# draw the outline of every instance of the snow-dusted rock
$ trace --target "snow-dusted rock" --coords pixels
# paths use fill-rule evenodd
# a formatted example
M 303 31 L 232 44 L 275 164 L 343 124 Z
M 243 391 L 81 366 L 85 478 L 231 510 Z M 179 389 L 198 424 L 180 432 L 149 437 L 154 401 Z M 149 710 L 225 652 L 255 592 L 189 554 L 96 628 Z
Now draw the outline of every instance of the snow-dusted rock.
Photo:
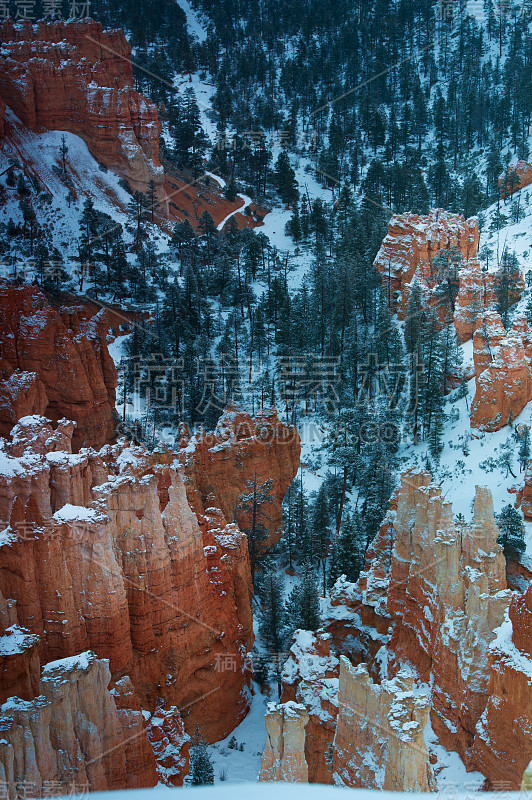
M 261 769 L 257 780 L 261 781 L 308 782 L 308 766 L 305 757 L 305 728 L 309 718 L 304 705 L 289 701 L 284 703 L 269 703 L 265 720 L 267 736 L 265 749 L 262 758 Z

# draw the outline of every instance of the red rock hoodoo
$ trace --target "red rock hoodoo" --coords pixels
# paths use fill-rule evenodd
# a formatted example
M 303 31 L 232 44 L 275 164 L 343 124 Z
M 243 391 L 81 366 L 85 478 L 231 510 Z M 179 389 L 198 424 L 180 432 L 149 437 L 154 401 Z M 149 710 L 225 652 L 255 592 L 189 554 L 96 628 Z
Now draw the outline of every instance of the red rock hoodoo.
M 221 512 L 208 510 L 199 520 L 188 505 L 183 480 L 165 455 L 149 454 L 141 448 L 127 448 L 125 441 L 97 452 L 87 449 L 71 454 L 72 423 L 60 422 L 55 433 L 43 418 L 25 417 L 16 425 L 4 453 L 5 462 L 0 481 L 0 518 L 11 524 L 3 542 L 0 591 L 16 609 L 18 624 L 40 638 L 38 648 L 42 663 L 76 654 L 90 647 L 99 657 L 109 658 L 112 677 L 129 675 L 144 709 L 155 712 L 159 701 L 181 709 L 188 730 L 199 724 L 209 742 L 224 737 L 245 714 L 249 704 L 248 652 L 253 641 L 249 565 L 245 536 L 233 525 L 227 525 Z M 164 484 L 163 510 L 158 487 Z
M 75 451 L 83 446 L 101 447 L 111 439 L 114 433 L 114 409 L 117 380 L 116 370 L 107 348 L 107 329 L 101 314 L 86 320 L 81 308 L 53 308 L 39 288 L 27 285 L 16 286 L 0 280 L 0 434 L 6 435 L 20 417 L 33 414 L 44 415 L 54 422 L 64 417 L 76 421 L 72 444 Z
M 514 192 L 526 187 L 532 183 L 532 163 L 520 159 L 515 165 L 510 166 L 506 175 L 503 174 L 499 179 L 499 187 L 502 198 L 510 197 Z M 517 176 L 518 180 L 513 180 L 513 176 Z
M 161 128 L 155 104 L 134 90 L 130 57 L 131 49 L 121 30 L 103 31 L 100 23 L 89 20 L 79 20 L 74 23 L 59 21 L 51 23 L 40 22 L 35 26 L 28 22 L 14 23 L 8 19 L 0 23 L 0 41 L 2 45 L 3 67 L 0 76 L 0 97 L 31 131 L 62 130 L 80 135 L 95 158 L 127 179 L 133 187 L 145 190 L 150 180 L 161 184 L 165 175 L 159 161 L 159 139 Z
M 11 798 L 65 794 L 126 788 L 153 787 L 157 781 L 154 755 L 149 743 L 142 712 L 132 710 L 120 710 L 108 688 L 111 677 L 107 661 L 99 659 L 88 650 L 73 657 L 49 663 L 44 668 L 36 686 L 36 693 L 31 700 L 12 696 L 0 709 L 0 771 L 6 795 Z M 0 649 L 5 647 L 6 638 L 12 637 L 0 636 Z
M 381 273 L 384 292 L 388 298 L 391 309 L 404 320 L 413 282 L 417 281 L 422 289 L 427 306 L 435 305 L 434 291 L 444 278 L 434 261 L 439 252 L 454 251 L 457 262 L 451 272 L 452 278 L 462 289 L 462 296 L 455 311 L 458 321 L 457 328 L 463 340 L 471 337 L 472 330 L 468 331 L 469 306 L 479 303 L 488 290 L 482 291 L 482 273 L 476 259 L 479 235 L 476 219 L 465 220 L 464 216 L 439 210 L 432 210 L 429 216 L 420 216 L 410 213 L 394 215 L 390 221 L 388 231 L 382 243 L 374 263 L 375 268 Z M 480 294 L 479 298 L 472 285 L 477 283 L 477 271 Z
M 258 486 L 268 480 L 273 481 L 270 492 L 274 502 L 263 507 L 263 523 L 267 529 L 271 544 L 279 540 L 281 534 L 282 512 L 282 501 L 299 468 L 301 448 L 299 435 L 295 427 L 283 425 L 274 409 L 261 411 L 254 417 L 233 407 L 227 407 L 212 434 L 206 434 L 202 429 L 192 437 L 183 426 L 180 440 L 182 447 L 179 456 L 189 483 L 187 487 L 189 499 L 194 509 L 201 514 L 214 496 L 226 519 L 235 520 L 244 530 L 248 521 L 238 506 L 238 500 L 244 489 L 255 481 Z
M 452 315 L 457 332 L 463 343 L 472 337 L 480 314 L 494 302 L 493 273 L 483 272 L 477 257 L 479 236 L 478 225 L 475 217 L 467 220 L 462 216 L 441 210 L 432 210 L 429 216 L 420 216 L 410 213 L 393 215 L 388 230 L 373 264 L 382 276 L 383 288 L 393 312 L 397 312 L 400 319 L 405 319 L 409 299 L 414 282 L 418 283 L 421 289 L 423 302 L 426 308 L 434 308 L 441 318 L 443 307 L 438 299 L 450 289 Z M 525 286 L 521 279 L 516 295 L 511 300 L 516 302 Z M 438 262 L 437 256 L 447 254 L 448 258 Z
M 473 354 L 475 367 L 476 385 L 475 396 L 471 406 L 471 428 L 488 431 L 497 431 L 517 417 L 532 398 L 532 334 L 525 316 L 516 319 L 510 331 L 506 331 L 497 312 L 487 312 L 478 319 L 473 342 Z
M 501 786 L 511 790 L 518 790 L 521 786 L 521 777 L 532 758 L 532 745 L 529 734 L 532 724 L 532 695 L 531 691 L 532 677 L 532 591 L 530 587 L 524 595 L 512 599 L 507 617 L 497 632 L 497 637 L 491 645 L 489 653 L 490 678 L 488 703 L 478 723 L 473 750 L 474 761 L 487 779 L 487 788 L 497 788 Z

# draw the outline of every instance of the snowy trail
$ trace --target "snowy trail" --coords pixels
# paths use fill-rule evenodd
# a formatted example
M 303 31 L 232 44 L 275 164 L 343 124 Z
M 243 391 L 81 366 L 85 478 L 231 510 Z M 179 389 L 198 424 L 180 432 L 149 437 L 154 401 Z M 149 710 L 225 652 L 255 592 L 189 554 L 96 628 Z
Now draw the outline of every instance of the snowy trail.
M 205 41 L 207 37 L 206 31 L 193 8 L 188 0 L 178 0 L 178 4 L 184 11 L 187 17 L 187 22 L 190 33 L 195 34 L 197 37 L 200 43 Z
M 232 217 L 238 213 L 242 212 L 252 203 L 252 199 L 248 196 L 241 194 L 236 195 L 242 199 L 244 204 L 227 215 L 227 217 L 220 222 L 217 227 L 217 231 L 221 231 L 228 220 Z
M 225 224 L 231 217 L 240 212 L 242 212 L 252 203 L 252 199 L 245 195 L 239 193 L 237 196 L 243 200 L 244 205 L 236 209 L 229 214 L 221 221 L 217 227 L 218 232 L 222 230 Z M 204 173 L 218 182 L 221 188 L 224 188 L 228 183 L 221 177 L 211 172 L 207 171 Z

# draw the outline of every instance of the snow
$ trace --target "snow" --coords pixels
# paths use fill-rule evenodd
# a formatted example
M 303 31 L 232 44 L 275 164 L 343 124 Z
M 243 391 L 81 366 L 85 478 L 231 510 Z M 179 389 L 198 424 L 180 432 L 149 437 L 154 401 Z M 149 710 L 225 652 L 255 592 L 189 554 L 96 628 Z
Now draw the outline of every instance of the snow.
M 54 513 L 54 520 L 59 523 L 83 521 L 90 523 L 102 522 L 102 515 L 94 509 L 88 508 L 81 506 L 77 506 L 67 503 L 60 509 Z
M 125 350 L 125 344 L 132 335 L 133 334 L 124 334 L 116 337 L 112 342 L 108 344 L 108 351 L 116 366 L 118 366 L 122 358 L 126 355 Z
M 516 670 L 523 673 L 527 676 L 530 685 L 532 685 L 532 661 L 528 656 L 521 653 L 512 641 L 512 623 L 509 617 L 509 613 L 507 608 L 503 622 L 495 631 L 496 636 L 490 645 L 490 650 L 494 651 L 503 658 L 506 663 Z
M 11 478 L 23 474 L 24 470 L 19 460 L 8 455 L 0 448 L 0 475 Z
M 0 141 L 0 172 L 6 169 L 10 158 L 28 165 L 31 171 L 38 177 L 42 192 L 51 196 L 51 203 L 39 198 L 33 204 L 38 223 L 53 236 L 55 241 L 60 243 L 66 271 L 72 273 L 76 267 L 74 259 L 77 254 L 76 245 L 79 233 L 79 218 L 85 197 L 90 196 L 96 209 L 110 214 L 116 221 L 124 224 L 127 218 L 126 209 L 130 196 L 120 185 L 118 176 L 109 170 L 103 172 L 81 138 L 69 132 L 51 131 L 35 134 L 24 127 L 9 107 L 6 111 L 6 118 L 10 124 L 13 135 Z M 67 162 L 68 170 L 77 198 L 69 207 L 67 201 L 68 189 L 56 173 L 60 163 L 59 150 L 64 135 L 68 149 Z M 18 203 L 8 195 L 8 199 L 0 211 L 0 222 L 6 223 L 11 216 L 16 222 L 22 219 Z M 19 272 L 25 268 L 27 280 L 33 278 L 34 270 L 30 260 L 22 258 L 18 265 Z M 10 274 L 12 267 L 3 261 L 0 265 L 0 277 Z
M 79 654 L 68 657 L 47 663 L 43 668 L 42 675 L 43 679 L 54 679 L 58 677 L 63 673 L 79 670 L 87 670 L 96 659 L 95 654 L 91 651 L 86 651 Z
M 243 721 L 223 740 L 208 747 L 209 754 L 213 763 L 214 768 L 215 784 L 222 787 L 224 782 L 221 778 L 225 773 L 225 780 L 231 784 L 240 784 L 256 781 L 260 768 L 261 758 L 266 739 L 265 724 L 264 720 L 268 698 L 260 692 L 258 685 L 254 684 L 254 692 L 249 713 Z M 227 746 L 233 736 L 239 744 L 244 742 L 244 751 L 232 749 Z M 253 787 L 253 792 L 257 786 L 256 782 Z
M 272 794 L 275 794 L 275 800 L 337 800 L 348 795 L 351 800 L 412 800 L 412 793 L 348 788 L 326 785 L 295 783 L 254 783 L 242 779 L 239 785 L 219 783 L 213 787 L 183 787 L 178 790 L 179 796 L 182 800 L 249 800 L 250 796 L 257 800 L 272 800 Z M 158 785 L 152 789 L 90 793 L 94 800 L 150 800 L 173 800 L 176 796 L 176 789 Z M 453 800 L 471 800 L 470 792 L 474 790 L 467 784 L 473 784 L 476 773 L 467 773 L 467 779 L 462 783 L 448 782 L 447 791 L 452 791 Z M 474 795 L 479 800 L 500 800 L 501 792 L 479 792 Z M 523 793 L 504 791 L 505 800 L 523 800 Z M 437 796 L 433 793 L 416 793 L 417 800 L 433 800 Z
M 203 42 L 206 40 L 207 36 L 205 29 L 197 14 L 192 7 L 189 0 L 179 0 L 178 5 L 185 11 L 187 18 L 187 24 L 189 33 L 197 38 L 199 42 Z
M 231 212 L 218 224 L 217 228 L 218 232 L 222 230 L 228 220 L 238 213 L 243 213 L 244 211 L 252 202 L 251 198 L 245 195 L 239 193 L 238 196 L 243 202 L 243 205 Z
M 39 637 L 31 633 L 27 630 L 16 625 L 13 625 L 6 629 L 4 633 L 0 638 L 0 657 L 11 656 L 21 654 L 26 650 L 39 643 Z
M 461 758 L 457 752 L 449 751 L 439 743 L 438 738 L 432 729 L 429 717 L 424 733 L 424 737 L 428 749 L 434 753 L 437 759 L 435 767 L 437 784 L 440 793 L 447 791 L 453 793 L 454 799 L 458 800 L 460 791 L 475 792 L 475 797 L 482 797 L 485 793 L 479 792 L 484 782 L 484 776 L 478 771 L 468 772 Z

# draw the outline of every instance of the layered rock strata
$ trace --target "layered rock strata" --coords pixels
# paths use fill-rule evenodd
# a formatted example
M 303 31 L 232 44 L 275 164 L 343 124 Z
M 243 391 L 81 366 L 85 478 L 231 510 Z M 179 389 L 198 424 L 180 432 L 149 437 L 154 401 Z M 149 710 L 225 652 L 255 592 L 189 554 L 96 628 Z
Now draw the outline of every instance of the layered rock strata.
M 31 699 L 11 698 L 0 707 L 0 777 L 9 799 L 105 790 L 154 786 L 157 781 L 154 756 L 148 740 L 142 715 L 118 711 L 113 697 L 108 688 L 111 677 L 107 661 L 98 659 L 90 651 L 65 659 L 47 664 L 43 670 L 36 696 Z
M 252 494 L 254 484 L 258 487 L 268 480 L 272 482 L 269 492 L 273 502 L 261 506 L 261 522 L 267 530 L 271 545 L 279 540 L 281 534 L 282 514 L 282 501 L 299 468 L 301 448 L 299 435 L 295 427 L 283 425 L 274 409 L 261 411 L 254 418 L 232 406 L 228 406 L 220 418 L 213 433 L 207 434 L 201 429 L 193 437 L 183 425 L 181 432 L 179 458 L 186 476 L 189 499 L 194 509 L 201 514 L 215 497 L 216 504 L 222 511 L 226 519 L 236 521 L 243 530 L 249 527 L 251 520 L 245 510 L 239 507 L 239 499 L 244 491 Z
M 384 291 L 393 312 L 397 312 L 401 319 L 405 318 L 412 285 L 416 280 L 424 294 L 427 307 L 436 305 L 435 289 L 445 281 L 454 283 L 458 288 L 463 284 L 462 297 L 458 304 L 457 327 L 461 335 L 468 339 L 468 306 L 466 284 L 471 287 L 473 275 L 480 280 L 481 271 L 476 259 L 479 235 L 476 219 L 465 220 L 463 216 L 439 210 L 432 210 L 429 216 L 420 216 L 410 213 L 394 215 L 390 221 L 388 231 L 373 264 L 382 277 Z M 445 253 L 455 259 L 449 268 L 449 273 L 443 274 L 442 269 L 435 260 L 439 253 Z M 475 297 L 470 303 L 477 304 L 476 292 Z
M 428 310 L 433 308 L 443 324 L 453 319 L 459 339 L 464 342 L 472 338 L 480 315 L 495 303 L 494 273 L 483 270 L 477 257 L 479 234 L 476 217 L 466 220 L 463 216 L 440 210 L 432 210 L 428 216 L 420 216 L 410 213 L 394 215 L 389 224 L 389 229 L 373 264 L 382 276 L 383 289 L 393 312 L 397 313 L 400 319 L 406 319 L 408 303 L 414 283 L 420 287 L 422 306 Z M 511 303 L 517 302 L 524 288 L 522 276 L 510 298 Z
M 337 780 L 347 786 L 396 791 L 429 791 L 435 788 L 434 780 L 429 762 L 429 756 L 424 738 L 424 730 L 428 719 L 429 697 L 414 692 L 414 682 L 411 675 L 401 672 L 392 680 L 385 680 L 380 685 L 372 681 L 365 664 L 353 666 L 345 656 L 340 656 L 339 710 L 333 749 L 333 767 Z
M 521 777 L 532 758 L 532 745 L 530 734 L 532 722 L 532 591 L 530 587 L 524 595 L 514 597 L 509 608 L 509 612 L 501 626 L 496 631 L 496 637 L 491 644 L 489 652 L 490 681 L 489 686 L 489 700 L 483 713 L 477 724 L 472 756 L 475 763 L 487 779 L 487 788 L 518 790 L 521 786 Z
M 402 790 L 433 787 L 426 748 L 421 737 L 430 707 L 430 722 L 442 745 L 459 753 L 468 769 L 481 770 L 493 787 L 511 772 L 516 787 L 532 754 L 524 741 L 532 724 L 525 695 L 532 679 L 532 645 L 529 641 L 532 595 L 510 602 L 513 594 L 506 588 L 505 565 L 490 491 L 476 487 L 473 522 L 454 521 L 451 507 L 428 473 L 407 471 L 392 498 L 390 510 L 367 556 L 366 565 L 356 585 L 340 578 L 331 593 L 330 607 L 324 619 L 327 633 L 298 633 L 283 675 L 285 698 L 304 704 L 310 719 L 305 747 L 308 763 L 322 763 L 311 742 L 319 742 L 324 764 L 334 730 L 334 781 L 349 785 Z M 328 675 L 337 676 L 337 655 L 341 659 L 339 692 L 331 685 L 326 692 Z M 411 722 L 412 740 L 401 732 Z M 326 643 L 332 648 L 326 660 L 321 652 Z M 497 721 L 502 707 L 508 708 L 503 721 Z M 504 623 L 508 612 L 513 625 Z M 513 641 L 508 644 L 508 624 Z M 326 720 L 322 711 L 332 711 Z M 398 724 L 392 736 L 389 727 Z M 311 765 L 309 779 L 316 774 Z
M 32 417 L 19 420 L 3 453 L 0 480 L 0 516 L 8 526 L 1 541 L 0 592 L 16 607 L 18 624 L 39 637 L 38 648 L 42 663 L 90 649 L 109 660 L 112 676 L 117 680 L 128 675 L 144 709 L 153 713 L 163 699 L 166 708 L 178 707 L 189 731 L 199 724 L 208 742 L 222 738 L 243 718 L 249 706 L 251 673 L 247 656 L 252 644 L 251 585 L 246 538 L 234 524 L 228 525 L 219 510 L 209 510 L 200 518 L 190 509 L 181 475 L 166 454 L 149 454 L 141 448 L 128 448 L 125 441 L 97 452 L 86 448 L 73 455 L 70 446 L 74 423 L 60 422 L 55 432 L 43 418 Z
M 394 546 L 387 603 L 393 626 L 388 649 L 391 657 L 389 667 L 392 674 L 406 661 L 414 666 L 423 682 L 431 680 L 431 719 L 434 730 L 447 748 L 457 750 L 467 764 L 477 722 L 489 698 L 488 648 L 495 635 L 493 631 L 502 622 L 511 594 L 506 588 L 505 561 L 502 549 L 497 543 L 498 529 L 494 518 L 492 497 L 489 490 L 477 487 L 474 505 L 474 519 L 471 525 L 457 525 L 453 519 L 451 504 L 444 501 L 441 488 L 432 483 L 430 474 L 410 472 L 402 476 L 394 535 Z
M 283 687 L 282 702 L 292 701 L 304 706 L 308 715 L 304 745 L 305 759 L 308 765 L 308 782 L 327 784 L 333 782 L 330 755 L 338 711 L 338 694 L 339 660 L 331 651 L 332 636 L 328 633 L 319 632 L 315 635 L 305 631 L 297 631 L 287 660 L 284 666 L 282 677 Z

